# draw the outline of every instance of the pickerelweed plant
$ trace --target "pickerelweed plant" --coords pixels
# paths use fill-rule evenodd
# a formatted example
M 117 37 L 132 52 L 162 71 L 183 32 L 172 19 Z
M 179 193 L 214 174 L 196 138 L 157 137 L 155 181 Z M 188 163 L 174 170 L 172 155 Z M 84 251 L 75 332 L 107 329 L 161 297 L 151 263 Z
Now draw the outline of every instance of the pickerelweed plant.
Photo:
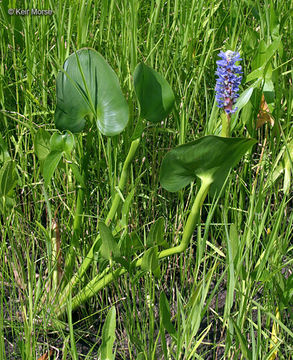
M 175 100 L 173 92 L 169 84 L 159 73 L 142 63 L 138 64 L 133 75 L 135 93 L 139 104 L 139 117 L 119 179 L 117 190 L 114 196 L 107 216 L 99 221 L 99 232 L 76 271 L 74 271 L 79 250 L 84 203 L 84 196 L 87 185 L 88 149 L 92 146 L 91 137 L 95 128 L 105 136 L 113 136 L 122 132 L 128 124 L 128 105 L 123 95 L 116 75 L 101 55 L 93 49 L 84 48 L 68 57 L 57 77 L 57 104 L 55 114 L 56 127 L 66 134 L 55 133 L 51 136 L 43 130 L 38 131 L 35 140 L 35 149 L 40 160 L 46 188 L 49 184 L 62 157 L 66 159 L 78 184 L 76 207 L 73 222 L 72 241 L 66 258 L 63 279 L 58 278 L 57 264 L 58 260 L 58 248 L 54 231 L 52 237 L 52 260 L 51 268 L 54 273 L 51 301 L 55 307 L 55 314 L 60 319 L 66 311 L 66 305 L 70 299 L 71 309 L 75 309 L 124 273 L 132 274 L 137 267 L 154 274 L 159 274 L 159 260 L 185 251 L 190 243 L 195 228 L 199 220 L 200 211 L 208 192 L 212 194 L 219 193 L 231 168 L 237 164 L 240 159 L 255 142 L 255 139 L 206 136 L 171 150 L 166 155 L 160 168 L 160 183 L 167 191 L 176 192 L 199 178 L 201 183 L 183 229 L 182 239 L 175 246 L 169 247 L 164 240 L 160 218 L 149 231 L 157 233 L 147 247 L 132 247 L 130 236 L 122 237 L 117 243 L 116 239 L 120 232 L 119 224 L 115 220 L 122 196 L 128 198 L 124 192 L 128 180 L 129 168 L 135 156 L 146 121 L 159 124 L 172 110 Z M 101 264 L 101 271 L 97 274 L 77 293 L 75 289 L 94 260 Z M 236 86 L 240 80 L 234 78 L 234 84 L 229 94 L 230 98 L 222 100 L 218 92 L 217 98 L 227 111 L 233 112 L 232 105 L 236 96 Z M 78 133 L 88 131 L 86 147 L 84 150 L 78 138 Z M 73 160 L 71 155 L 74 147 L 78 147 L 81 155 L 80 165 Z M 231 61 L 231 69 L 235 69 L 236 56 L 222 61 Z M 218 89 L 226 96 L 224 87 L 218 82 Z M 222 80 L 224 75 L 219 73 Z

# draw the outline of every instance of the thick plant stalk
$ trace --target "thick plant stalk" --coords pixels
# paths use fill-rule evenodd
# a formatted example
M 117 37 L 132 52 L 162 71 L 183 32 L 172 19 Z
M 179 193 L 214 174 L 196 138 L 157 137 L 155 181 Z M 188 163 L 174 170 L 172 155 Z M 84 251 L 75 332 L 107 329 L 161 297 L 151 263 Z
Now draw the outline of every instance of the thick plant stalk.
M 230 114 L 223 114 L 222 117 L 222 125 L 221 136 L 224 137 L 230 137 L 230 128 L 231 118 Z
M 59 304 L 65 302 L 69 294 L 70 290 L 72 290 L 76 285 L 82 277 L 94 259 L 94 255 L 98 240 L 99 240 L 100 236 L 98 235 L 83 262 L 77 272 L 73 275 L 71 279 L 64 289 L 59 299 Z M 126 159 L 123 166 L 121 175 L 118 186 L 121 191 L 123 191 L 127 181 L 129 167 L 133 159 L 140 141 L 139 137 L 138 139 L 132 141 L 132 142 Z M 106 224 L 109 225 L 116 213 L 121 200 L 121 199 L 118 193 L 116 193 L 113 200 L 110 210 L 106 219 Z
M 178 246 L 164 250 L 159 253 L 159 258 L 163 258 L 171 255 L 180 253 L 185 251 L 189 245 L 191 237 L 198 222 L 201 208 L 206 197 L 208 193 L 211 183 L 211 179 L 203 179 L 199 190 L 194 201 L 191 211 L 189 215 L 186 223 L 184 229 L 181 243 Z
M 198 222 L 201 208 L 206 197 L 211 184 L 211 179 L 203 179 L 199 190 L 194 201 L 191 211 L 187 219 L 186 225 L 185 225 L 181 242 L 179 245 L 162 251 L 158 254 L 158 258 L 161 259 L 166 257 L 184 252 L 187 248 L 195 228 Z M 107 274 L 101 278 L 101 274 L 97 276 L 88 283 L 72 300 L 72 310 L 78 308 L 81 304 L 85 302 L 110 283 L 128 271 L 126 269 L 121 267 L 109 274 Z M 57 311 L 57 317 L 61 317 L 66 309 L 66 298 L 63 298 L 59 303 L 59 307 Z M 142 263 L 142 258 L 135 261 L 135 266 L 140 267 Z

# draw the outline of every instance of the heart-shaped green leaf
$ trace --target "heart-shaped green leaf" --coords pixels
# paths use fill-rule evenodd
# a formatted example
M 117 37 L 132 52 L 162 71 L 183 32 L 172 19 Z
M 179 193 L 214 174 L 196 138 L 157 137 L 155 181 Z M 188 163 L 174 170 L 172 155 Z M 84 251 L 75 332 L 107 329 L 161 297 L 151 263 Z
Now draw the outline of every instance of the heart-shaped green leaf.
M 48 133 L 43 130 L 39 130 L 36 135 L 34 141 L 35 151 L 38 157 L 41 164 L 41 168 L 45 182 L 46 187 L 48 185 L 64 153 L 70 154 L 75 144 L 74 137 L 73 133 L 67 132 L 63 135 L 56 132 L 50 137 Z
M 85 48 L 78 51 L 68 57 L 63 66 L 65 72 L 59 72 L 57 79 L 57 104 L 55 114 L 55 119 L 56 127 L 61 130 L 69 130 L 73 132 L 79 132 L 83 130 L 86 121 L 84 117 L 88 116 L 94 118 L 101 133 L 107 136 L 113 136 L 118 134 L 123 131 L 127 124 L 128 120 L 128 105 L 121 91 L 117 77 L 113 70 L 99 53 L 92 49 Z
M 50 139 L 50 150 L 53 151 L 57 151 L 62 152 L 64 149 L 64 143 L 63 136 L 57 132 L 53 134 Z
M 72 150 L 75 144 L 74 135 L 71 133 L 67 132 L 64 134 L 60 134 L 56 132 L 51 136 L 50 141 L 50 148 L 51 152 L 54 151 L 65 152 L 69 154 Z
M 255 139 L 235 138 L 228 138 L 213 136 L 206 136 L 197 140 L 180 146 L 170 151 L 163 160 L 160 173 L 160 182 L 165 189 L 172 192 L 178 191 L 195 180 L 196 176 L 203 180 L 212 183 L 213 191 L 220 190 L 226 178 L 229 171 L 240 159 L 252 145 L 256 143 Z
M 160 122 L 162 120 L 170 113 L 174 104 L 175 99 L 173 91 L 168 83 L 161 75 L 151 68 L 144 64 L 140 62 L 137 66 L 134 72 L 134 86 L 135 90 L 140 106 L 141 117 L 145 118 L 145 119 L 154 123 Z

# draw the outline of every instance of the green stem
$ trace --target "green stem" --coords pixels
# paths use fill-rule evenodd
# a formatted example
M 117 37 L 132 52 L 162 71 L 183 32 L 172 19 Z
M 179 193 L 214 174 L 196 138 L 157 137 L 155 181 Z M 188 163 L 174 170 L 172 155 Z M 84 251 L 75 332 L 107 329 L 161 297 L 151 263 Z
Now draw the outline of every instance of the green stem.
M 69 250 L 66 258 L 65 265 L 65 269 L 64 273 L 65 273 L 64 281 L 71 278 L 78 248 L 79 248 L 79 240 L 81 231 L 84 208 L 85 188 L 83 187 L 79 187 L 77 195 L 77 199 L 75 212 L 73 226 L 73 233 Z M 79 143 L 79 148 L 80 156 L 82 159 L 82 172 L 83 184 L 86 184 L 88 164 L 89 150 L 91 146 L 91 138 L 88 134 L 86 144 L 86 153 L 83 157 L 83 148 L 82 143 Z
M 200 212 L 201 208 L 209 190 L 211 183 L 210 179 L 203 179 L 199 190 L 194 201 L 191 211 L 189 215 L 186 223 L 184 229 L 181 243 L 178 246 L 164 250 L 159 253 L 159 258 L 163 258 L 171 255 L 183 252 L 186 250 L 190 242 L 191 237 L 198 222 Z
M 67 259 L 66 258 L 65 270 L 65 274 L 66 278 L 71 278 L 72 274 L 74 263 L 76 256 L 76 250 L 78 249 L 80 233 L 82 224 L 83 210 L 84 201 L 85 193 L 83 188 L 79 188 L 78 192 L 77 201 L 74 219 L 72 240 L 70 246 Z M 85 176 L 83 176 L 83 177 L 85 181 Z
M 191 237 L 198 222 L 200 211 L 204 201 L 207 195 L 211 182 L 210 180 L 204 179 L 194 201 L 192 208 L 185 225 L 181 242 L 179 245 L 162 251 L 158 254 L 158 258 L 160 259 L 176 254 L 184 252 L 187 248 L 190 242 Z M 97 276 L 88 283 L 72 300 L 72 310 L 74 310 L 110 283 L 128 271 L 126 269 L 121 267 L 109 274 L 108 274 L 101 278 L 101 274 Z M 62 302 L 59 302 L 59 307 L 57 313 L 57 317 L 61 317 L 65 310 L 65 304 L 66 298 L 63 297 Z M 135 267 L 140 267 L 142 263 L 142 258 L 135 261 Z
M 231 118 L 230 114 L 226 114 L 225 112 L 222 117 L 222 125 L 221 136 L 224 137 L 230 137 L 230 126 Z
M 123 166 L 121 175 L 118 186 L 119 190 L 122 191 L 125 187 L 128 176 L 128 169 L 133 159 L 140 141 L 139 137 L 131 143 L 130 149 L 127 156 Z M 105 221 L 108 226 L 113 219 L 116 213 L 121 200 L 121 198 L 118 192 L 116 192 L 116 193 L 113 200 L 111 208 Z
M 82 277 L 94 259 L 94 255 L 98 241 L 100 238 L 99 234 L 95 240 L 87 255 L 83 261 L 77 272 L 73 275 L 71 279 L 64 289 L 59 299 L 59 304 L 63 304 L 66 300 L 69 294 L 71 288 L 71 291 L 76 285 Z M 120 180 L 118 186 L 120 191 L 123 191 L 124 187 L 125 187 L 128 175 L 128 169 L 133 159 L 141 139 L 137 139 L 132 142 L 128 154 L 123 166 L 121 175 Z M 116 213 L 121 200 L 118 191 L 114 197 L 111 208 L 106 219 L 106 223 L 108 226 L 113 219 Z M 96 277 L 100 277 L 99 275 Z

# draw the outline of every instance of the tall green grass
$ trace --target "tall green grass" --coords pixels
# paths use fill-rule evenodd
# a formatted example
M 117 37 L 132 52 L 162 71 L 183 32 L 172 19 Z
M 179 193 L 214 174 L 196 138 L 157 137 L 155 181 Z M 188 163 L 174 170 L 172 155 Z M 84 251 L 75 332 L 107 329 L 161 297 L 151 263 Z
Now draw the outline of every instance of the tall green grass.
M 0 355 L 0 359 L 36 359 L 50 350 L 60 359 L 95 358 L 102 340 L 102 328 L 110 306 L 115 305 L 117 313 L 116 340 L 116 359 L 292 359 L 292 336 L 292 184 L 287 193 L 283 192 L 283 174 L 270 185 L 276 162 L 281 151 L 286 152 L 293 135 L 292 130 L 293 91 L 292 86 L 292 4 L 288 1 L 249 1 L 139 0 L 62 1 L 26 1 L 2 1 L 0 13 L 0 135 L 0 166 L 8 156 L 16 162 L 17 178 L 15 204 L 1 213 L 1 272 Z M 126 192 L 133 189 L 133 205 L 122 207 L 118 213 L 120 217 L 127 216 L 126 230 L 144 240 L 151 225 L 159 216 L 164 216 L 166 237 L 169 244 L 177 244 L 195 194 L 196 183 L 175 195 L 162 190 L 158 181 L 159 168 L 164 154 L 171 148 L 206 134 L 219 134 L 221 121 L 214 99 L 215 73 L 217 54 L 221 49 L 239 50 L 243 59 L 244 79 L 256 67 L 260 40 L 268 46 L 280 35 L 283 46 L 272 59 L 275 98 L 270 109 L 274 118 L 274 126 L 265 125 L 251 134 L 248 116 L 255 122 L 259 108 L 245 107 L 235 123 L 233 135 L 254 136 L 259 142 L 237 169 L 232 171 L 220 198 L 206 200 L 192 244 L 184 254 L 163 261 L 159 280 L 151 275 L 124 277 L 116 281 L 62 322 L 53 322 L 54 314 L 46 295 L 51 289 L 55 265 L 52 244 L 53 224 L 57 222 L 60 235 L 62 262 L 65 258 L 71 243 L 76 202 L 76 185 L 67 166 L 57 171 L 50 187 L 45 191 L 39 163 L 34 152 L 33 139 L 39 127 L 55 132 L 53 116 L 55 105 L 55 81 L 57 73 L 67 56 L 80 47 L 92 47 L 102 54 L 118 75 L 122 89 L 130 104 L 130 120 L 125 132 L 114 138 L 105 138 L 101 135 L 93 135 L 87 174 L 84 215 L 81 221 L 78 262 L 85 256 L 97 234 L 97 222 L 107 216 L 134 128 L 138 105 L 133 94 L 132 74 L 137 62 L 144 61 L 165 76 L 176 94 L 176 106 L 171 116 L 157 128 L 150 126 L 146 129 L 134 162 Z M 55 10 L 51 17 L 9 16 L 6 9 L 17 7 Z M 81 158 L 86 137 L 79 135 L 76 160 Z M 90 278 L 98 272 L 95 263 L 85 276 Z M 163 292 L 167 300 L 163 306 Z M 243 83 L 243 91 L 249 85 Z

